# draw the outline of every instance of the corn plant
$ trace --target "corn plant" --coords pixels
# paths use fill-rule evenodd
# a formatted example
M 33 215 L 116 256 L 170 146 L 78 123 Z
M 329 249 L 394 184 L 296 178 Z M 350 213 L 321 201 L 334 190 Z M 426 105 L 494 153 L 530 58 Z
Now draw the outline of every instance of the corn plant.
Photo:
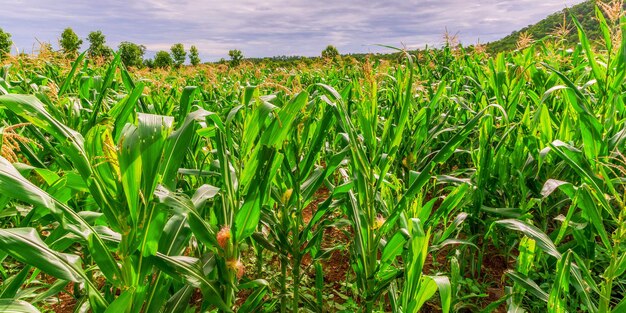
M 22 193 L 35 192 L 40 197 L 33 197 L 17 194 L 16 198 L 47 209 L 58 219 L 66 230 L 80 236 L 91 252 L 91 256 L 112 286 L 127 294 L 119 307 L 126 311 L 139 311 L 147 300 L 148 286 L 145 282 L 146 276 L 151 275 L 158 251 L 158 244 L 166 219 L 167 212 L 154 200 L 154 190 L 162 179 L 171 179 L 180 162 L 175 156 L 186 140 L 175 135 L 170 137 L 173 119 L 154 115 L 138 114 L 138 125 L 126 124 L 122 130 L 118 130 L 118 148 L 113 144 L 116 130 L 113 126 L 99 124 L 89 130 L 87 140 L 83 140 L 82 136 L 55 120 L 44 110 L 43 105 L 34 98 L 5 96 L 1 102 L 17 114 L 24 114 L 25 118 L 47 130 L 60 141 L 65 143 L 65 150 L 73 159 L 77 172 L 81 173 L 84 180 L 83 188 L 90 191 L 91 201 L 95 200 L 110 228 L 101 229 L 99 233 L 72 209 L 26 180 L 7 164 L 3 177 L 8 184 L 2 184 L 7 188 L 12 184 L 19 184 L 23 189 Z M 96 311 L 105 306 L 106 301 L 96 289 L 92 291 L 91 307 Z M 109 250 L 104 238 L 110 237 L 117 245 L 114 251 Z M 123 101 L 120 105 L 130 106 L 129 102 Z M 185 134 L 182 129 L 176 134 Z M 217 305 L 224 305 L 219 300 Z M 17 251 L 6 251 L 11 254 Z
M 347 195 L 346 215 L 350 218 L 356 237 L 353 248 L 353 268 L 357 276 L 358 288 L 362 298 L 364 312 L 372 312 L 379 296 L 388 291 L 391 285 L 404 274 L 404 281 L 398 288 L 401 292 L 401 300 L 397 301 L 394 287 L 389 294 L 393 309 L 406 312 L 416 312 L 439 288 L 444 311 L 448 311 L 450 302 L 449 283 L 447 277 L 430 277 L 422 274 L 423 265 L 429 249 L 430 230 L 424 232 L 422 218 L 426 221 L 430 216 L 430 211 L 426 208 L 411 210 L 415 195 L 428 181 L 435 164 L 445 161 L 462 139 L 466 137 L 482 116 L 482 111 L 442 148 L 424 167 L 421 173 L 412 173 L 397 201 L 393 199 L 393 173 L 389 172 L 403 136 L 403 131 L 409 119 L 410 107 L 413 102 L 411 91 L 413 73 L 412 62 L 409 55 L 406 69 L 397 71 L 395 91 L 390 95 L 391 104 L 383 106 L 384 111 L 379 112 L 377 89 L 376 83 L 371 80 L 367 90 L 371 93 L 369 100 L 356 104 L 354 121 L 345 102 L 345 97 L 327 86 L 323 86 L 337 103 L 338 118 L 346 135 L 350 152 L 349 171 L 341 171 L 346 183 L 352 184 L 352 189 Z M 394 266 L 395 258 L 403 257 L 405 267 L 403 271 Z M 395 226 L 398 220 L 401 227 Z
M 299 126 L 290 133 L 288 143 L 284 145 L 282 152 L 284 157 L 277 179 L 278 184 L 274 191 L 275 205 L 264 210 L 262 222 L 267 229 L 272 241 L 265 241 L 260 233 L 254 238 L 263 242 L 263 247 L 279 253 L 281 257 L 281 313 L 286 311 L 288 302 L 286 281 L 288 268 L 291 268 L 292 287 L 291 306 L 292 312 L 298 312 L 300 305 L 300 282 L 302 278 L 302 262 L 305 255 L 309 253 L 312 262 L 319 264 L 319 258 L 330 252 L 321 250 L 320 244 L 327 225 L 332 221 L 329 216 L 338 205 L 332 198 L 337 196 L 332 194 L 318 205 L 308 221 L 304 219 L 303 213 L 306 207 L 311 205 L 319 196 L 317 192 L 327 179 L 332 175 L 339 164 L 344 160 L 347 150 L 342 151 L 330 157 L 323 166 L 319 164 L 325 143 L 334 123 L 334 112 L 331 107 L 314 106 L 309 103 L 308 115 L 298 117 L 294 122 Z

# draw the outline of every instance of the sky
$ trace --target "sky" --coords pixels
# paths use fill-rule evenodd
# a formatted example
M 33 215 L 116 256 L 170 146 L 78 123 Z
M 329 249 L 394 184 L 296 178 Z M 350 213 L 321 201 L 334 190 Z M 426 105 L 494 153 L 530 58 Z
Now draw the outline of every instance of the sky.
M 329 44 L 336 46 L 341 53 L 360 53 L 391 52 L 377 45 L 389 45 L 397 47 L 417 48 L 442 44 L 444 31 L 458 35 L 459 40 L 465 45 L 496 40 L 566 7 L 582 2 L 581 0 L 391 0 L 385 1 L 363 0 L 257 0 L 194 1 L 186 0 L 0 0 L 0 28 L 12 34 L 14 45 L 21 52 L 31 53 L 37 51 L 39 42 L 48 42 L 57 48 L 60 35 L 65 27 L 71 27 L 83 40 L 91 30 L 101 30 L 106 36 L 107 44 L 115 49 L 122 40 L 145 45 L 150 56 L 159 50 L 169 50 L 172 44 L 180 42 L 188 49 L 190 45 L 196 45 L 204 62 L 228 58 L 228 50 L 240 49 L 246 57 L 289 55 L 317 56 Z M 84 39 L 83 50 L 88 46 Z

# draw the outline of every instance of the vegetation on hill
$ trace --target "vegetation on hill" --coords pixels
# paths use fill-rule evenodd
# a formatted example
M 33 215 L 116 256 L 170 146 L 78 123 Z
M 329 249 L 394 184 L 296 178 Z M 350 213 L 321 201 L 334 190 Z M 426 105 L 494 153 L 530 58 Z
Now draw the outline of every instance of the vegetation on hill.
M 602 37 L 595 11 L 596 1 L 589 0 L 555 13 L 536 23 L 520 29 L 501 39 L 487 44 L 487 50 L 492 53 L 497 52 L 513 50 L 517 48 L 517 44 L 521 35 L 535 40 L 539 40 L 557 33 L 566 29 L 567 33 L 564 40 L 573 43 L 578 41 L 578 35 L 572 20 L 572 14 L 579 21 L 588 36 L 590 41 L 594 42 L 601 39 Z M 599 9 L 606 13 L 616 9 L 619 13 L 619 7 L 622 3 L 617 1 L 607 2 L 598 1 Z

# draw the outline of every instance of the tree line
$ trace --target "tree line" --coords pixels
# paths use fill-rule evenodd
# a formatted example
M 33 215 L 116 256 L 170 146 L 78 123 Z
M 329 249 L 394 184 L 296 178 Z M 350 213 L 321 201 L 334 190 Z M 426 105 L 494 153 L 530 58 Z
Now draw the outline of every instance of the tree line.
M 178 68 L 184 64 L 188 56 L 190 64 L 195 66 L 201 63 L 197 46 L 191 45 L 188 55 L 182 43 L 177 43 L 171 46 L 170 51 L 158 51 L 153 59 L 143 59 L 147 48 L 143 45 L 127 41 L 123 41 L 118 46 L 118 51 L 121 61 L 127 66 L 141 68 L 139 67 L 162 68 L 173 66 Z M 87 53 L 90 58 L 98 58 L 109 59 L 113 54 L 113 50 L 106 45 L 106 36 L 100 31 L 93 31 L 88 34 L 87 39 L 89 46 Z M 75 57 L 78 53 L 83 42 L 71 28 L 66 28 L 61 35 L 59 43 L 63 53 L 70 57 Z
M 201 63 L 199 52 L 196 46 L 192 45 L 187 53 L 183 44 L 179 43 L 172 45 L 169 51 L 162 50 L 157 52 L 153 58 L 144 58 L 146 51 L 146 46 L 127 41 L 123 41 L 118 45 L 117 50 L 121 60 L 126 66 L 138 68 L 146 67 L 151 68 L 181 67 L 188 58 L 190 64 L 195 66 Z M 89 58 L 107 60 L 113 57 L 115 51 L 106 44 L 106 36 L 99 30 L 90 32 L 86 38 L 89 45 L 87 49 L 87 55 Z M 67 27 L 61 34 L 59 41 L 60 52 L 69 58 L 75 58 L 79 53 L 84 42 L 74 31 L 71 27 Z M 13 44 L 10 33 L 4 31 L 0 27 L 0 60 L 10 53 Z M 241 50 L 233 49 L 228 52 L 229 60 L 221 59 L 218 63 L 228 63 L 233 66 L 237 66 L 244 60 L 244 56 Z M 329 45 L 321 53 L 322 59 L 334 59 L 340 55 L 336 47 Z M 287 59 L 301 59 L 307 57 L 293 57 Z
M 150 59 L 145 59 L 146 46 L 127 41 L 123 41 L 118 46 L 117 50 L 121 60 L 126 66 L 139 68 L 143 67 L 158 68 L 163 68 L 172 66 L 179 67 L 183 65 L 188 58 L 191 65 L 195 66 L 201 63 L 199 52 L 196 46 L 192 45 L 187 53 L 183 44 L 179 43 L 172 45 L 169 52 L 163 50 L 156 53 L 154 58 Z M 87 56 L 94 59 L 110 59 L 115 53 L 113 49 L 106 45 L 106 38 L 102 31 L 91 31 L 86 38 L 89 44 L 87 51 Z M 63 31 L 59 40 L 60 51 L 68 58 L 75 58 L 78 54 L 84 42 L 74 31 L 73 29 L 68 27 Z M 0 27 L 0 60 L 10 53 L 13 44 L 10 33 L 3 31 Z

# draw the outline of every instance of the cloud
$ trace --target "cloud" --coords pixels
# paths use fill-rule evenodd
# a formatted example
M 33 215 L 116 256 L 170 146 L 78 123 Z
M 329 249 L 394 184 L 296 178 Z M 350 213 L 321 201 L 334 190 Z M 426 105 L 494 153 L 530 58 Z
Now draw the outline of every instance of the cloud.
M 84 1 L 76 0 L 19 0 L 1 5 L 8 10 L 0 10 L 0 27 L 12 34 L 15 45 L 29 53 L 36 39 L 55 44 L 64 28 L 70 26 L 83 38 L 92 30 L 102 30 L 107 36 L 107 43 L 114 47 L 122 41 L 131 41 L 145 45 L 151 53 L 160 50 L 168 50 L 173 43 L 181 42 L 187 46 L 196 45 L 204 59 L 215 60 L 226 56 L 229 49 L 241 49 L 246 56 L 299 55 L 317 55 L 327 44 L 333 44 L 342 52 L 377 52 L 386 50 L 374 44 L 414 47 L 440 44 L 446 27 L 451 33 L 458 33 L 463 43 L 485 42 L 495 40 L 565 7 L 580 2 L 580 0 L 399 0 L 377 1 L 355 0 L 320 0 L 316 1 L 288 0 L 235 0 L 231 1 L 151 0 L 122 1 L 117 0 Z

